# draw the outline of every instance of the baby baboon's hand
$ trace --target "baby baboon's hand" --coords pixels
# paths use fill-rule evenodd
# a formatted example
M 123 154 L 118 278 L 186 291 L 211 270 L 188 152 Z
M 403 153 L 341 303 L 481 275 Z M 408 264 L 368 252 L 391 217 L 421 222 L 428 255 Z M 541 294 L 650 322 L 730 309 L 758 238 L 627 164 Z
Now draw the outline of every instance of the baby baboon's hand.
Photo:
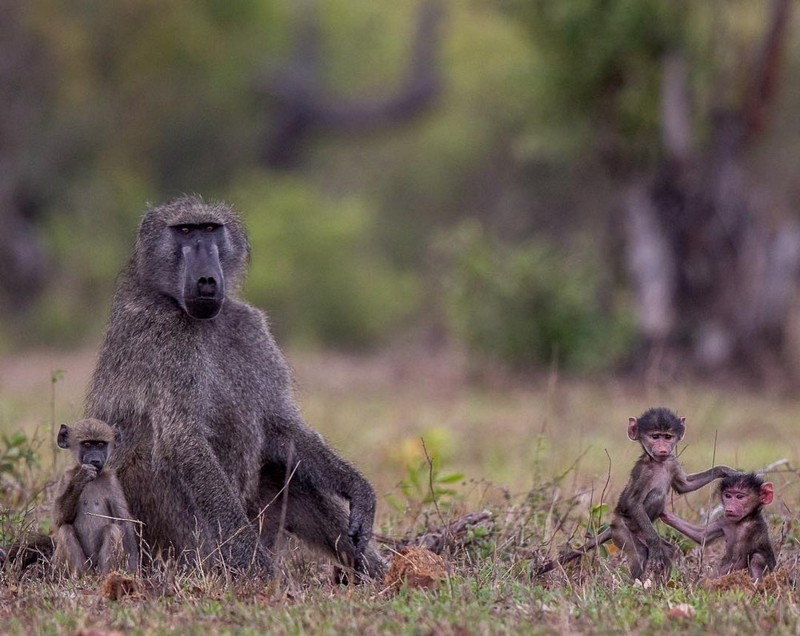
M 87 464 L 82 464 L 76 476 L 82 484 L 86 484 L 96 479 L 98 474 L 97 469 L 95 466 Z
M 722 477 L 737 477 L 742 475 L 743 473 L 736 469 L 731 468 L 727 466 L 719 466 L 720 472 L 722 473 Z
M 666 510 L 660 515 L 660 519 L 666 524 L 671 525 L 675 522 L 676 516 L 672 513 Z
M 660 545 L 655 549 L 651 549 L 650 562 L 654 572 L 659 575 L 664 576 L 668 576 L 669 574 L 675 549 L 672 545 L 664 541 L 662 541 Z

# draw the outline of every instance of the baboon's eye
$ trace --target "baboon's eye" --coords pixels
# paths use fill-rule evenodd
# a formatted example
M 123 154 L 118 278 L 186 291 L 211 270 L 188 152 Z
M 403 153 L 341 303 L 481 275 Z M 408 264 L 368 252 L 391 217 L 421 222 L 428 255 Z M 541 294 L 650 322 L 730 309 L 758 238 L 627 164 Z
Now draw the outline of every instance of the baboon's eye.
M 182 234 L 187 235 L 189 234 L 191 230 L 190 230 L 189 226 L 180 226 L 179 230 Z
M 92 446 L 92 442 L 90 441 L 85 441 L 81 444 L 84 449 L 90 449 Z
M 218 226 L 210 224 L 205 226 L 205 231 L 208 232 L 213 232 L 216 228 Z

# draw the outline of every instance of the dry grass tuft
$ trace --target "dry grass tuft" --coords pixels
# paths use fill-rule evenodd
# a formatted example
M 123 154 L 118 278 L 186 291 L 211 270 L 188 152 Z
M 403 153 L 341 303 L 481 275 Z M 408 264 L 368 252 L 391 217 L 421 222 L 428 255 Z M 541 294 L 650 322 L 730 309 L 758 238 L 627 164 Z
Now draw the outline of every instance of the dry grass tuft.
M 796 591 L 796 582 L 794 577 L 786 567 L 778 567 L 778 569 L 766 575 L 757 587 L 758 591 L 768 596 L 777 596 L 783 593 Z
M 112 601 L 117 601 L 126 596 L 141 595 L 141 587 L 138 581 L 132 577 L 126 576 L 117 572 L 111 572 L 103 580 L 100 586 L 99 592 L 102 597 Z
M 756 587 L 746 570 L 738 570 L 716 578 L 708 579 L 702 582 L 702 588 L 708 591 L 723 592 L 734 590 L 744 590 L 754 592 Z

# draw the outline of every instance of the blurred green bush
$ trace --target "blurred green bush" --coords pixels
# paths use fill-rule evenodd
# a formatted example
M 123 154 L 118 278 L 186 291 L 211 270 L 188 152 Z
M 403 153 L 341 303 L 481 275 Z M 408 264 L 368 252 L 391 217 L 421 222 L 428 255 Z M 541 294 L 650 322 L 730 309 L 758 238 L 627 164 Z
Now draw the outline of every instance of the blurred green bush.
M 244 295 L 256 305 L 268 309 L 277 334 L 291 338 L 294 345 L 361 348 L 373 345 L 393 335 L 400 322 L 416 309 L 420 298 L 420 283 L 417 275 L 401 271 L 390 263 L 374 240 L 376 218 L 376 209 L 364 199 L 356 196 L 337 198 L 324 194 L 306 180 L 256 171 L 233 187 L 231 198 L 245 216 L 252 248 L 252 260 Z
M 443 252 L 450 265 L 444 279 L 446 317 L 454 332 L 472 349 L 518 368 L 557 362 L 562 367 L 572 370 L 598 370 L 612 366 L 631 349 L 634 339 L 634 327 L 629 312 L 617 305 L 606 310 L 601 303 L 601 281 L 591 255 L 580 251 L 570 253 L 560 250 L 540 239 L 533 239 L 517 245 L 504 245 L 485 230 L 477 221 L 466 221 L 440 238 L 436 249 Z

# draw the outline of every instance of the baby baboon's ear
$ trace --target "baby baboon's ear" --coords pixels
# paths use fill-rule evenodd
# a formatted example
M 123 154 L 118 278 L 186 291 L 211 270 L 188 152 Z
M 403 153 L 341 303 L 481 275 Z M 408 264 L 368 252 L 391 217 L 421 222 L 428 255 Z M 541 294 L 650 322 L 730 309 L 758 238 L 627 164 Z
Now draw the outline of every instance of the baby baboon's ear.
M 630 440 L 633 441 L 638 441 L 639 436 L 638 427 L 638 420 L 634 417 L 630 417 L 628 423 L 627 433 Z
M 57 435 L 57 444 L 60 448 L 65 449 L 69 449 L 69 427 L 65 424 L 61 424 L 59 431 Z
M 774 487 L 772 482 L 766 482 L 760 487 L 759 498 L 761 504 L 766 505 L 771 504 L 773 500 L 774 496 Z

